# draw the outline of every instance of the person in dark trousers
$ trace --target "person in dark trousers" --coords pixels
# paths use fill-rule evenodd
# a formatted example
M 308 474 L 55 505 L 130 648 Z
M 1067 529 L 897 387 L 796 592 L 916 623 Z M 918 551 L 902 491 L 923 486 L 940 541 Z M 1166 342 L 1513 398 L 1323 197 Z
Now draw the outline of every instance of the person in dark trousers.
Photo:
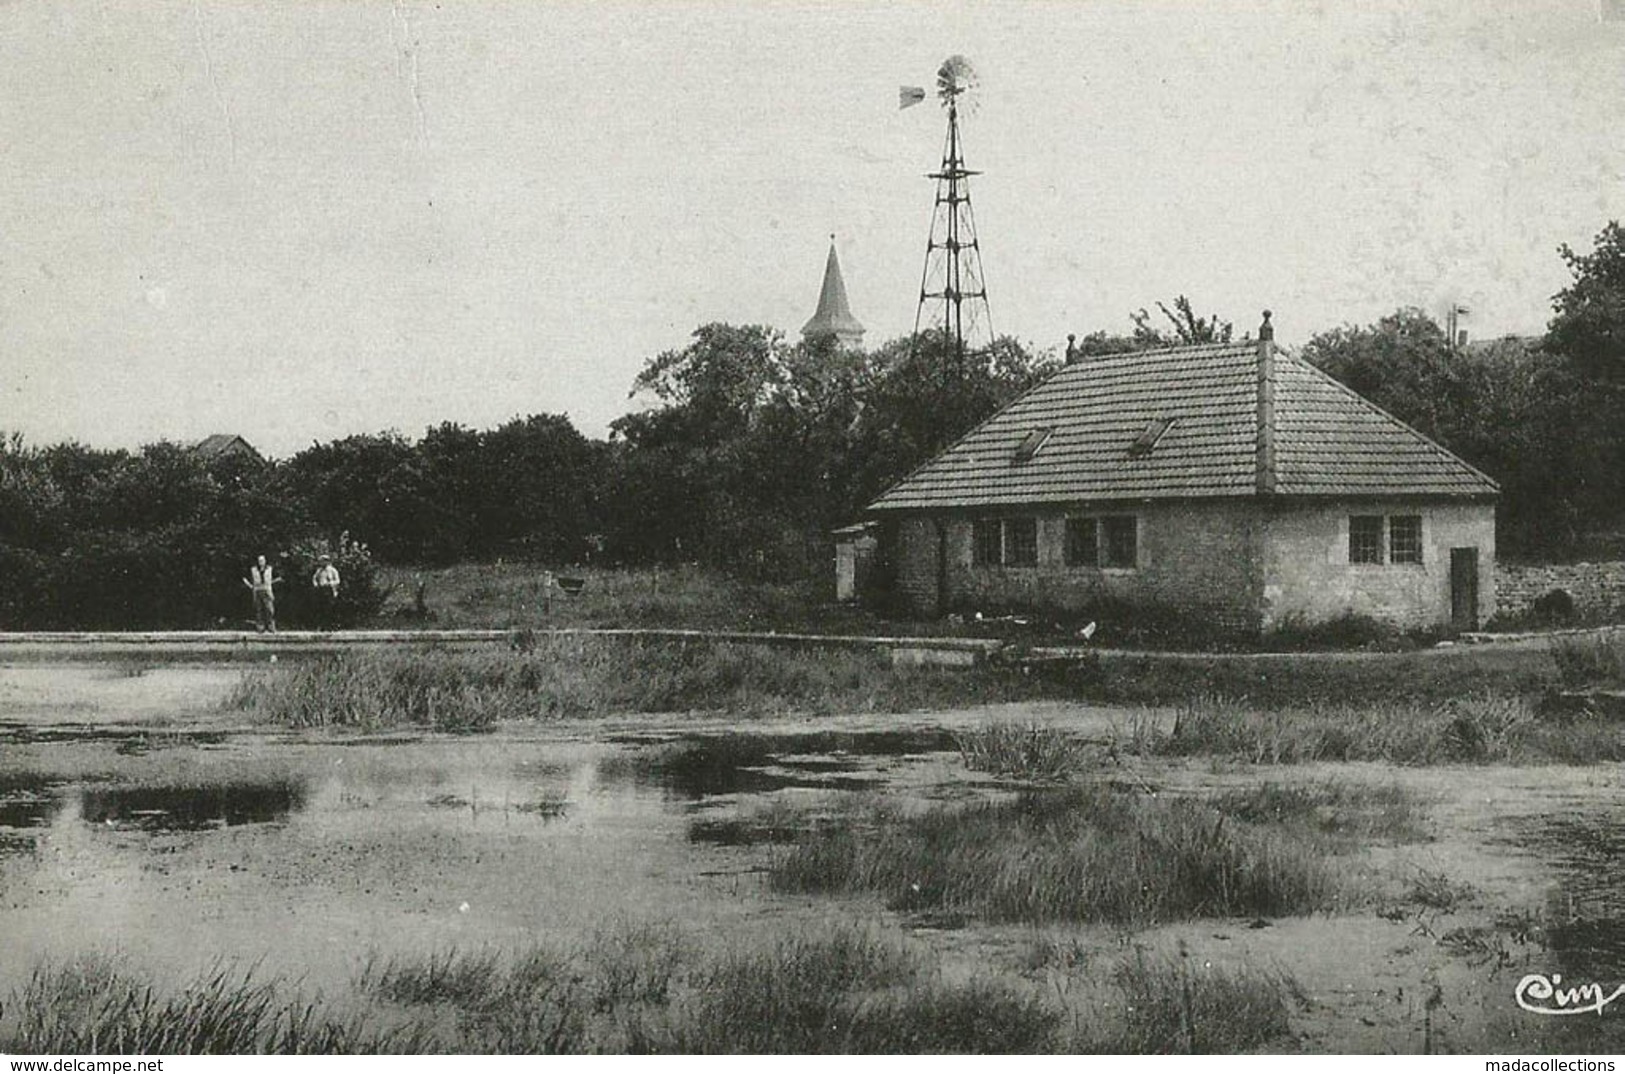
M 274 568 L 268 564 L 265 555 L 259 555 L 255 564 L 251 566 L 249 577 L 243 579 L 244 584 L 252 591 L 257 632 L 276 632 L 274 585 L 281 580 L 275 577 Z
M 333 563 L 330 555 L 322 555 L 319 560 L 319 565 L 313 574 L 311 583 L 315 592 L 317 607 L 317 621 L 320 626 L 330 629 L 336 626 L 338 621 L 338 599 L 341 582 L 339 571 Z

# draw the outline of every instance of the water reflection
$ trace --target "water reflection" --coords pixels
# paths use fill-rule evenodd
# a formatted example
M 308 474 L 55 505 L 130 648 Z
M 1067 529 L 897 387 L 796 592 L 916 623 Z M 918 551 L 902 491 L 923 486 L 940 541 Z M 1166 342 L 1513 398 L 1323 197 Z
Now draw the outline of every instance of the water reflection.
M 195 831 L 284 820 L 305 804 L 304 783 L 294 781 L 234 782 L 173 786 L 91 787 L 77 791 L 80 818 L 86 823 L 139 828 L 151 831 Z
M 20 834 L 65 822 L 123 831 L 202 833 L 251 825 L 292 824 L 334 834 L 395 826 L 457 830 L 520 823 L 594 830 L 650 823 L 714 799 L 766 795 L 789 789 L 864 791 L 877 786 L 892 763 L 954 748 L 951 736 L 939 730 L 758 735 L 700 735 L 604 746 L 531 744 L 469 749 L 455 743 L 349 741 L 341 752 L 324 747 L 303 747 L 295 774 L 173 783 L 92 783 L 74 787 L 26 774 L 12 774 L 0 786 L 0 855 L 32 848 L 35 841 Z M 704 818 L 688 830 L 689 839 L 736 844 L 786 837 L 781 824 L 746 825 Z
M 1613 979 L 1625 972 L 1625 835 L 1614 816 L 1574 816 L 1541 819 L 1526 836 L 1527 843 L 1555 865 L 1557 883 L 1547 900 L 1544 942 L 1568 977 Z
M 692 801 L 727 795 L 763 794 L 787 789 L 868 790 L 881 784 L 883 761 L 925 756 L 955 749 L 954 737 L 941 730 L 865 732 L 826 732 L 780 735 L 744 735 L 686 736 L 611 759 L 604 768 L 604 777 L 661 787 L 676 797 Z

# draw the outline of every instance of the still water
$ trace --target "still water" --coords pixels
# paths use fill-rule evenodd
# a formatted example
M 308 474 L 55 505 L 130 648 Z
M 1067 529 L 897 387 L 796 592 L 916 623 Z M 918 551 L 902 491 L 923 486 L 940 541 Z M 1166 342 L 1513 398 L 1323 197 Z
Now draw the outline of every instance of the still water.
M 803 806 L 881 788 L 903 775 L 957 762 L 951 735 L 936 731 L 780 735 L 632 736 L 584 742 L 502 734 L 469 739 L 378 736 L 326 742 L 258 735 L 147 736 L 60 727 L 41 743 L 36 729 L 0 739 L 7 763 L 0 771 L 0 990 L 13 985 L 38 958 L 115 952 L 155 969 L 186 973 L 228 959 L 331 988 L 341 985 L 366 952 L 571 941 L 614 920 L 678 919 L 704 928 L 724 927 L 764 908 L 760 860 L 733 848 L 757 840 L 738 819 L 777 801 Z

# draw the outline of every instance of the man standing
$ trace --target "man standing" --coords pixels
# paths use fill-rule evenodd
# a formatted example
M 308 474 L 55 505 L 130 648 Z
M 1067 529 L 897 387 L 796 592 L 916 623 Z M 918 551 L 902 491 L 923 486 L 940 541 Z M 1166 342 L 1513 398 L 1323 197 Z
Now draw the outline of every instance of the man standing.
M 339 572 L 329 555 L 322 555 L 319 560 L 319 565 L 312 577 L 312 585 L 316 592 L 319 622 L 323 626 L 331 628 L 337 624 L 338 596 L 341 582 Z
M 251 567 L 249 577 L 244 579 L 244 584 L 252 590 L 257 631 L 276 633 L 274 586 L 279 579 L 275 577 L 273 568 L 268 564 L 265 555 L 259 555 L 255 565 Z

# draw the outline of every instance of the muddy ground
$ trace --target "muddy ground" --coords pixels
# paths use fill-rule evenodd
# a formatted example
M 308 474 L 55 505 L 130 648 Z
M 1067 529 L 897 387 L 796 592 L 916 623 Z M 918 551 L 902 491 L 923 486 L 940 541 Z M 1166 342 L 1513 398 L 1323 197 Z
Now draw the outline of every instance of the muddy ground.
M 952 734 L 998 719 L 1059 725 L 1106 745 L 1136 718 L 1169 719 L 1171 714 L 1058 703 L 888 716 L 751 721 L 676 716 L 508 726 L 488 735 L 286 733 L 248 725 L 223 705 L 241 666 L 104 664 L 0 667 L 0 997 L 20 985 L 39 960 L 109 952 L 176 982 L 223 961 L 252 965 L 328 995 L 344 993 L 367 955 L 578 940 L 607 922 L 672 922 L 696 935 L 769 936 L 802 922 L 859 920 L 906 933 L 937 955 L 947 976 L 997 973 L 1027 980 L 1081 1012 L 1122 954 L 1140 945 L 1217 965 L 1282 969 L 1302 988 L 1284 1050 L 1312 1052 L 1614 1050 L 1625 1044 L 1625 1004 L 1581 1018 L 1532 1015 L 1514 1003 L 1514 986 L 1529 972 L 1615 986 L 1625 980 L 1625 816 L 1617 766 L 1403 768 L 1371 764 L 1271 767 L 1100 756 L 1104 772 L 1152 794 L 1201 794 L 1251 784 L 1349 782 L 1408 788 L 1420 806 L 1421 839 L 1359 849 L 1349 864 L 1362 894 L 1340 913 L 1271 920 L 1207 920 L 1127 933 L 1119 928 L 995 926 L 913 917 L 869 900 L 786 896 L 769 891 L 764 870 L 782 848 L 754 837 L 749 821 L 774 802 L 814 813 L 860 796 L 920 805 L 1010 793 L 1008 785 L 965 769 Z M 1067 951 L 1063 960 L 1034 958 L 1037 950 Z

